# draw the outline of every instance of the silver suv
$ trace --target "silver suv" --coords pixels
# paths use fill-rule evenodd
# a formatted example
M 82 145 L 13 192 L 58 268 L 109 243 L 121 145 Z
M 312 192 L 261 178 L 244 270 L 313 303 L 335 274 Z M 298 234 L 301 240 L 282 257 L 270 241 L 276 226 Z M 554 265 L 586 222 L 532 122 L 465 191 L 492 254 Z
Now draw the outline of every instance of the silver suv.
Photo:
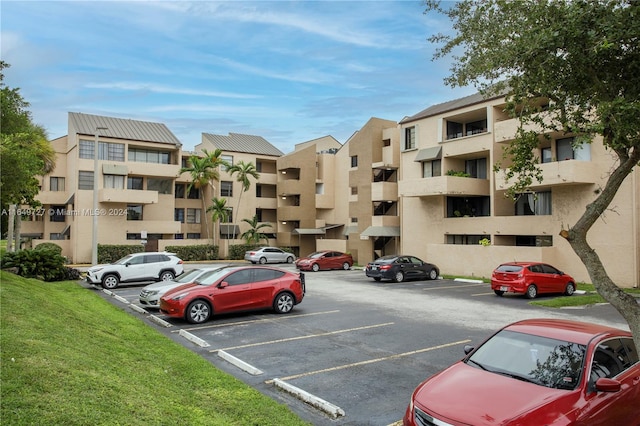
M 165 281 L 172 280 L 177 276 L 184 272 L 183 261 L 177 257 L 175 253 L 159 252 L 142 252 L 128 255 L 111 264 L 96 265 L 89 268 L 86 277 L 87 282 L 94 285 L 102 285 L 103 288 L 110 289 L 114 289 L 121 283 L 141 282 L 150 281 Z

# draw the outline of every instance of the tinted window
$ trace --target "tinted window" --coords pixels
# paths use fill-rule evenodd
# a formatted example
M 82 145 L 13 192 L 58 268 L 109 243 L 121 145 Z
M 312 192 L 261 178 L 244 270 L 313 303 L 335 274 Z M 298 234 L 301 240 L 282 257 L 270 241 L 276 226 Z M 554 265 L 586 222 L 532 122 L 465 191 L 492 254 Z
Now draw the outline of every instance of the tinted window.
M 541 264 L 544 273 L 551 274 L 558 274 L 561 272 L 549 265 L 543 264 L 542 266 Z
M 537 273 L 542 273 L 543 271 L 541 265 L 532 265 L 527 268 L 532 272 Z
M 523 268 L 522 266 L 516 265 L 500 265 L 496 270 L 500 272 L 520 272 Z
M 280 278 L 284 275 L 284 271 L 273 270 L 269 269 L 255 269 L 254 272 L 255 273 L 254 277 L 254 281 L 257 282 L 271 280 Z
M 244 284 L 248 283 L 252 281 L 252 269 L 243 269 L 245 270 L 240 270 L 233 273 L 226 277 L 223 281 L 226 281 L 230 285 L 237 285 Z

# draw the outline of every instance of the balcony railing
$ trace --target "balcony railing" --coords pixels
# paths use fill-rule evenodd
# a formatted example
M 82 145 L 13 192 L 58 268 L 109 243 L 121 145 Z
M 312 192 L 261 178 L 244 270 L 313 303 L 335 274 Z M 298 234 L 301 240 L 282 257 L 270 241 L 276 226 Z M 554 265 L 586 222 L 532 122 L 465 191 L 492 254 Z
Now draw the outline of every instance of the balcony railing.
M 436 177 L 404 180 L 400 181 L 398 191 L 400 196 L 409 197 L 427 197 L 432 196 L 455 195 L 486 196 L 490 196 L 490 181 L 486 179 L 480 179 L 452 176 L 440 176 Z
M 590 184 L 595 183 L 599 175 L 597 165 L 589 161 L 569 160 L 540 164 L 538 165 L 542 172 L 542 183 L 535 180 L 531 183 L 531 188 L 538 190 L 554 186 L 563 185 Z M 506 190 L 512 185 L 513 179 L 507 182 L 504 170 L 497 172 L 495 176 L 496 191 Z

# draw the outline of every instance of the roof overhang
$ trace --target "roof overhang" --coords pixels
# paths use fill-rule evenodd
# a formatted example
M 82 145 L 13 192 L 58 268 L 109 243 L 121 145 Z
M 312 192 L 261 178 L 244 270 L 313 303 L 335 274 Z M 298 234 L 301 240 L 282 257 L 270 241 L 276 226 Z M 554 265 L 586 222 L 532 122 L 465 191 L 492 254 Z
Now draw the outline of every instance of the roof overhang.
M 360 235 L 362 236 L 379 237 L 400 237 L 400 227 L 392 226 L 370 226 L 363 231 Z
M 325 229 L 317 228 L 297 228 L 293 230 L 294 235 L 295 234 L 302 235 L 322 235 L 326 234 Z

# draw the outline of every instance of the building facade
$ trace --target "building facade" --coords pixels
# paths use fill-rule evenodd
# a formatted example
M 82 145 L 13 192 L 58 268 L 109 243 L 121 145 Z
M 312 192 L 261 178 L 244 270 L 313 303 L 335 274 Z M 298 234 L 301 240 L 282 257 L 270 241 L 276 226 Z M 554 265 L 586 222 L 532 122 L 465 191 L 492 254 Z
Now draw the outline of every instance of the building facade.
M 514 200 L 505 196 L 510 184 L 505 177 L 504 148 L 515 139 L 518 122 L 505 114 L 505 97 L 486 98 L 478 94 L 429 107 L 398 122 L 372 117 L 343 144 L 328 136 L 297 144 L 294 151 L 285 155 L 262 137 L 232 133 L 226 136 L 204 133 L 194 152 L 183 152 L 181 143 L 163 124 L 70 113 L 68 135 L 51 142 L 58 156 L 55 171 L 42 178 L 42 189 L 38 197 L 44 208 L 22 221 L 22 235 L 33 239 L 33 245 L 54 241 L 74 263 L 89 263 L 91 257 L 94 210 L 97 214 L 99 244 L 145 244 L 146 250 L 161 250 L 170 245 L 217 244 L 222 258 L 227 257 L 230 245 L 245 243 L 241 236 L 250 226 L 244 219 L 257 219 L 270 244 L 290 248 L 299 257 L 324 248 L 350 252 L 359 266 L 386 254 L 402 253 L 415 255 L 438 265 L 444 274 L 487 277 L 498 264 L 509 261 L 527 260 L 548 262 L 573 275 L 578 281 L 590 282 L 585 266 L 558 232 L 576 223 L 584 208 L 604 186 L 615 160 L 598 139 L 587 145 L 575 146 L 572 134 L 549 134 L 535 151 L 544 178 Z M 607 213 L 590 229 L 589 242 L 597 251 L 613 280 L 623 287 L 635 287 L 640 281 L 640 177 L 636 168 L 624 182 Z M 252 163 L 259 175 L 245 191 L 236 176 L 220 168 L 220 179 L 201 189 L 192 187 L 189 173 L 179 173 L 191 156 L 220 149 L 228 164 Z M 207 209 L 213 198 L 225 199 L 232 216 L 225 222 L 214 224 Z M 98 183 L 94 190 L 93 175 L 97 165 Z M 98 139 L 98 162 L 92 152 Z M 96 193 L 98 209 L 92 208 Z

